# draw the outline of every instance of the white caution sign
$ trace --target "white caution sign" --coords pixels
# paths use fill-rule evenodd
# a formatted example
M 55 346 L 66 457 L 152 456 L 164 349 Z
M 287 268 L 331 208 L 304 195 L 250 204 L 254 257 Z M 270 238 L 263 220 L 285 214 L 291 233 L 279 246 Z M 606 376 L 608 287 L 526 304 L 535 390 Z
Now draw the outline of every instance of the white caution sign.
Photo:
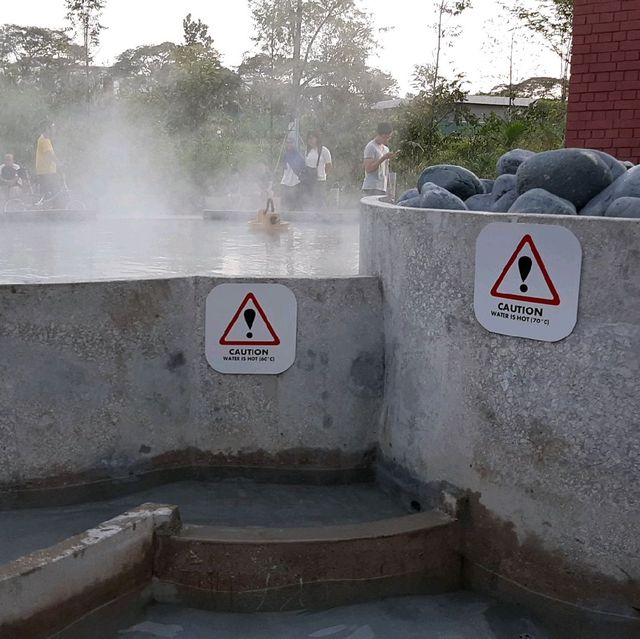
M 476 259 L 474 304 L 476 317 L 482 326 L 492 332 L 512 336 L 551 342 L 562 340 L 572 333 L 577 321 L 582 259 L 582 248 L 574 234 L 563 226 L 537 224 L 493 223 L 483 229 L 476 242 Z
M 214 288 L 207 298 L 205 326 L 205 354 L 210 365 L 218 372 L 229 374 L 255 374 L 260 375 L 279 374 L 290 368 L 295 362 L 297 330 L 297 301 L 291 289 L 279 284 L 223 284 Z

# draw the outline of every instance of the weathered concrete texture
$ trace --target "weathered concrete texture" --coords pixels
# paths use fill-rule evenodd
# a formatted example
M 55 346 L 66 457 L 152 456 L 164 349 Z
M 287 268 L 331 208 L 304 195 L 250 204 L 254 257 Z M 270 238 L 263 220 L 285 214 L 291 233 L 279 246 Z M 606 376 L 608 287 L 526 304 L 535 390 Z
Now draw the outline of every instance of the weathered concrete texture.
M 310 468 L 347 468 L 366 464 L 375 442 L 375 426 L 382 395 L 383 357 L 380 290 L 377 279 L 277 280 L 293 289 L 298 301 L 298 352 L 295 366 L 278 377 L 224 376 L 210 369 L 204 357 L 204 302 L 209 291 L 224 280 L 208 278 L 0 287 L 0 437 L 0 488 L 34 486 L 124 476 L 135 472 L 193 465 L 250 465 Z
M 522 585 L 522 591 L 536 592 L 636 620 L 640 603 L 640 539 L 637 533 L 640 455 L 640 313 L 640 223 L 629 220 L 525 216 L 400 210 L 369 199 L 363 205 L 361 272 L 381 275 L 385 300 L 386 364 L 385 417 L 379 438 L 382 455 L 426 483 L 444 481 L 473 492 L 477 506 L 472 511 L 466 566 L 472 573 L 489 569 L 494 587 L 501 578 Z M 570 338 L 554 344 L 511 338 L 485 332 L 473 315 L 474 245 L 479 232 L 488 223 L 508 220 L 562 225 L 572 230 L 583 244 L 584 260 L 578 324 Z M 512 535 L 497 534 L 506 528 Z
M 291 528 L 234 528 L 199 526 L 185 526 L 178 535 L 159 535 L 154 564 L 154 596 L 157 601 L 230 611 L 258 611 L 326 608 L 396 595 L 416 593 L 428 594 L 458 590 L 461 584 L 461 566 L 459 552 L 459 530 L 456 522 L 442 513 L 431 512 L 346 526 Z
M 199 450 L 238 453 L 265 451 L 274 456 L 289 449 L 332 452 L 322 463 L 333 466 L 355 465 L 355 458 L 362 460 L 375 444 L 376 424 L 383 391 L 383 368 L 384 364 L 380 288 L 377 280 L 358 278 L 327 280 L 277 280 L 291 288 L 298 301 L 298 346 L 295 365 L 281 376 L 223 376 L 212 370 L 204 359 L 204 305 L 208 293 L 218 282 L 201 278 L 196 281 L 196 331 L 198 387 L 194 390 L 201 399 L 194 419 L 198 427 L 194 444 Z M 296 456 L 295 464 L 301 466 L 314 464 L 302 454 Z
M 380 490 L 375 484 L 358 483 L 350 485 L 323 486 L 267 484 L 241 480 L 231 481 L 200 482 L 186 481 L 168 484 L 114 499 L 98 501 L 69 506 L 0 511 L 0 564 L 10 561 L 30 552 L 53 545 L 145 502 L 178 504 L 184 521 L 197 525 L 296 527 L 359 523 L 390 517 L 399 517 L 408 512 L 401 503 Z
M 44 639 L 81 617 L 127 592 L 147 584 L 152 577 L 154 532 L 164 529 L 175 534 L 180 528 L 179 515 L 174 507 L 146 504 L 134 510 L 97 526 L 48 549 L 37 552 L 0 567 L 0 636 L 15 639 Z

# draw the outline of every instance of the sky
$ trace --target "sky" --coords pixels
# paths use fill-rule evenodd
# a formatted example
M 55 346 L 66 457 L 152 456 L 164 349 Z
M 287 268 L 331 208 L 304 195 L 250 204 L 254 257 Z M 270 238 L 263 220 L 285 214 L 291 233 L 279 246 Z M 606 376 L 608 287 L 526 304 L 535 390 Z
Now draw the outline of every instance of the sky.
M 180 40 L 184 15 L 190 12 L 207 23 L 225 65 L 236 68 L 244 54 L 252 49 L 252 23 L 246 0 L 108 0 L 102 22 L 109 28 L 102 35 L 96 61 L 101 64 L 110 63 L 119 52 L 138 45 Z M 376 27 L 385 30 L 380 36 L 380 47 L 370 62 L 395 76 L 402 95 L 411 89 L 411 78 L 414 65 L 428 63 L 433 59 L 434 36 L 429 26 L 434 22 L 433 0 L 358 0 L 363 8 L 372 14 Z M 486 91 L 507 79 L 509 65 L 507 52 L 511 39 L 505 20 L 501 19 L 500 0 L 474 0 L 474 7 L 465 14 L 461 22 L 462 32 L 453 45 L 445 50 L 445 70 L 449 73 L 464 73 L 469 83 L 466 87 L 472 91 Z M 18 2 L 0 1 L 0 22 L 59 28 L 65 25 L 64 0 L 22 0 Z M 531 41 L 521 32 L 516 39 L 515 61 L 517 80 L 536 75 L 559 75 L 559 64 L 555 56 L 547 51 L 540 42 Z

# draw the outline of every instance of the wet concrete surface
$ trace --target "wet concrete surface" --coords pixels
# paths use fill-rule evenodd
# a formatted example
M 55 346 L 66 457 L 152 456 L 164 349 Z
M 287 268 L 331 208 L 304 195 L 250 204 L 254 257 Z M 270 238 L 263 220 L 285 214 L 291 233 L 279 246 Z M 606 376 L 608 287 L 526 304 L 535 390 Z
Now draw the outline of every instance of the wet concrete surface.
M 331 223 L 295 221 L 286 232 L 253 231 L 245 220 L 233 221 L 205 220 L 199 217 L 122 219 L 99 217 L 95 219 L 46 219 L 30 216 L 0 220 L 0 284 L 16 284 L 36 282 L 102 281 L 112 279 L 144 279 L 192 275 L 313 277 L 351 276 L 358 273 L 359 249 L 359 226 L 351 212 L 347 220 Z
M 61 507 L 0 511 L 0 565 L 35 550 L 48 547 L 146 502 L 178 505 L 184 523 L 206 525 L 282 527 L 298 527 L 360 523 L 407 514 L 403 507 L 373 484 L 360 484 L 324 486 L 263 484 L 244 480 L 229 480 L 219 482 L 187 481 L 168 484 L 115 499 Z
M 146 608 L 137 619 L 112 633 L 104 635 L 105 639 L 294 639 L 300 638 L 321 639 L 552 639 L 550 635 L 522 609 L 465 592 L 458 593 L 428 597 L 405 597 L 323 611 L 304 611 L 288 613 L 222 614 L 167 605 L 153 604 Z

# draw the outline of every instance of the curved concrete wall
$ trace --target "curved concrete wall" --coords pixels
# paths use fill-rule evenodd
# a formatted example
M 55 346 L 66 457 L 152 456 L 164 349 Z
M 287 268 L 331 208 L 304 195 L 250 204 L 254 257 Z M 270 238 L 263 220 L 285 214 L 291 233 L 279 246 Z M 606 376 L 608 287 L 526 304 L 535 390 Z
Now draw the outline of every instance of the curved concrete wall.
M 209 291 L 223 280 L 207 278 L 182 279 L 74 284 L 1 286 L 0 296 L 0 489 L 49 487 L 180 468 L 245 466 L 331 472 L 366 467 L 375 444 L 375 429 L 382 393 L 383 355 L 380 290 L 376 278 L 309 280 L 277 280 L 293 289 L 298 301 L 298 340 L 296 364 L 281 376 L 224 376 L 210 369 L 204 356 L 204 304 Z
M 465 556 L 467 577 L 470 584 L 517 595 L 543 595 L 540 605 L 550 607 L 556 599 L 606 613 L 603 617 L 616 621 L 640 620 L 640 517 L 640 221 L 546 216 L 517 216 L 403 209 L 368 199 L 362 201 L 361 272 L 381 277 L 383 287 L 386 364 L 384 421 L 380 435 L 380 449 L 386 465 L 426 483 L 446 481 L 469 492 Z M 569 228 L 582 242 L 584 257 L 578 324 L 573 334 L 562 342 L 550 344 L 487 333 L 476 321 L 473 310 L 475 242 L 484 225 L 497 221 L 557 224 Z

